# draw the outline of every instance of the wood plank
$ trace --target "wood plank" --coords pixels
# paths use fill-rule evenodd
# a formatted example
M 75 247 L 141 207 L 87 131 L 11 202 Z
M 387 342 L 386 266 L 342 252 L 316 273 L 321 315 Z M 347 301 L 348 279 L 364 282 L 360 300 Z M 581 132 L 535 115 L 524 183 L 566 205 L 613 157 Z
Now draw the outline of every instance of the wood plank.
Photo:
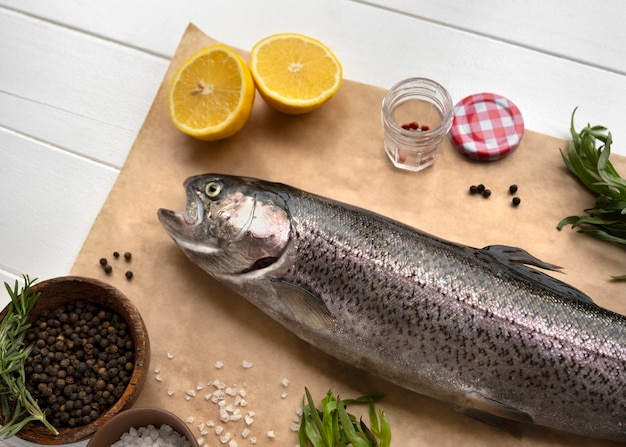
M 0 70 L 0 125 L 112 166 L 121 167 L 150 105 L 167 65 L 167 60 L 46 22 L 0 8 L 0 59 L 4 61 Z
M 416 2 L 412 0 L 351 0 L 357 3 L 390 9 L 400 14 L 412 16 L 417 22 L 426 21 L 438 23 L 451 28 L 489 37 L 599 67 L 604 67 L 626 74 L 626 63 L 620 43 L 626 41 L 626 30 L 622 25 L 625 9 L 624 3 L 619 0 L 605 0 L 592 8 L 586 0 L 564 0 L 548 2 L 537 0 L 521 2 L 513 0 L 499 1 L 497 7 L 489 0 L 464 2 L 429 0 Z M 104 3 L 75 0 L 40 2 L 36 0 L 2 0 L 0 4 L 78 28 L 85 29 L 161 54 L 171 56 L 175 47 L 170 38 L 173 32 L 177 37 L 189 20 L 189 11 L 194 11 L 193 21 L 201 25 L 205 21 L 229 23 L 228 17 L 235 17 L 242 26 L 237 26 L 225 37 L 236 45 L 242 45 L 229 34 L 245 37 L 272 24 L 283 24 L 283 17 L 289 17 L 291 22 L 298 26 L 300 21 L 309 22 L 311 17 L 332 17 L 333 2 L 325 1 L 306 2 L 312 6 L 287 1 L 271 0 L 260 3 L 252 1 L 216 1 L 209 3 L 194 0 L 156 5 L 149 0 L 140 0 L 131 3 L 115 0 Z M 143 32 L 137 32 L 136 21 L 141 19 Z M 358 11 L 363 8 L 343 6 Z M 240 10 L 246 10 L 249 14 L 241 15 Z M 116 22 L 115 28 L 107 25 Z
M 432 0 L 416 2 L 411 0 L 351 0 L 391 10 L 423 20 L 439 23 L 447 27 L 487 37 L 582 63 L 626 75 L 626 59 L 621 45 L 626 41 L 626 29 L 623 25 L 623 20 L 626 14 L 626 4 L 619 0 L 607 0 L 591 5 L 588 1 L 582 0 L 552 1 L 528 0 L 523 2 L 511 0 L 495 3 L 488 0 L 480 0 L 469 2 L 440 1 Z
M 67 274 L 91 226 L 119 173 L 116 169 L 80 157 L 0 128 L 0 146 L 2 150 L 0 176 L 3 192 L 0 196 L 0 226 L 3 230 L 0 234 L 0 267 L 8 269 L 2 275 L 10 277 L 20 276 L 24 273 L 42 280 L 51 277 Z

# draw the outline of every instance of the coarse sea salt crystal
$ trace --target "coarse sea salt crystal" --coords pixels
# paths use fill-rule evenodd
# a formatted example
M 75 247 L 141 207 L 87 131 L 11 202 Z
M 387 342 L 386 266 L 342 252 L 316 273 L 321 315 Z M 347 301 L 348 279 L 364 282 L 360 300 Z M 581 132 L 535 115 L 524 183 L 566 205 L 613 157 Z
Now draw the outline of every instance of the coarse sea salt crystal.
M 175 394 L 175 390 L 172 388 L 168 388 L 167 392 L 168 396 L 171 396 Z
M 275 432 L 273 430 L 269 430 L 267 433 L 267 436 L 270 438 L 274 438 L 275 436 Z
M 222 369 L 224 366 L 224 362 L 220 360 L 219 360 L 215 362 L 214 367 L 217 369 Z
M 247 438 L 251 433 L 250 429 L 244 428 L 241 433 L 242 438 Z
M 172 352 L 167 352 L 167 358 L 169 359 L 173 359 L 175 356 L 176 355 Z
M 242 367 L 245 369 L 247 369 L 252 368 L 254 364 L 251 362 L 244 360 L 242 363 Z
M 147 446 L 166 447 L 189 447 L 191 443 L 183 436 L 173 430 L 171 426 L 164 424 L 158 429 L 153 425 L 149 425 L 144 427 L 132 428 L 121 436 L 119 441 L 112 444 L 112 447 L 143 447 Z
M 232 387 L 227 387 L 225 390 L 225 394 L 230 395 L 228 396 L 234 397 L 237 393 L 237 391 Z
M 220 421 L 224 422 L 228 422 L 230 420 L 230 416 L 227 411 L 222 408 L 219 412 L 220 420 Z
M 195 398 L 197 393 L 196 394 L 196 390 L 193 389 L 189 389 L 186 391 L 186 395 L 190 397 Z
M 287 378 L 283 378 L 281 381 L 281 383 L 284 387 L 288 387 L 290 382 Z

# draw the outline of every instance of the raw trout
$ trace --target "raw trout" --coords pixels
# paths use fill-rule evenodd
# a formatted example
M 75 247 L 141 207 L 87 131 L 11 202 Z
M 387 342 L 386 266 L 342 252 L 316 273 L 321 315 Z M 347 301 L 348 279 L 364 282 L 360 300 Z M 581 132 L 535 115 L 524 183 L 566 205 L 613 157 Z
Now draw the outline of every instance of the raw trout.
M 184 213 L 160 209 L 157 216 L 168 233 L 192 262 L 239 293 L 305 341 L 335 357 L 413 391 L 447 402 L 463 413 L 504 429 L 513 429 L 517 421 L 533 423 L 595 438 L 626 441 L 626 318 L 596 305 L 582 292 L 533 268 L 556 269 L 521 249 L 502 245 L 478 249 L 446 241 L 374 213 L 283 185 L 250 178 L 208 174 L 189 178 L 185 182 L 187 201 Z

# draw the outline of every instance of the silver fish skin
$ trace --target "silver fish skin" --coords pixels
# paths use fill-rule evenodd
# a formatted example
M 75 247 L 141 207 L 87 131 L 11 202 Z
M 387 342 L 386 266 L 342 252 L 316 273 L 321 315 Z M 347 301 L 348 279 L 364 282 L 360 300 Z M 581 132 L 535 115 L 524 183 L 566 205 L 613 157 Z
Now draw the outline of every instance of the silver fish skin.
M 596 305 L 583 293 L 527 265 L 547 269 L 554 268 L 516 247 L 494 246 L 478 249 L 440 239 L 380 215 L 281 184 L 243 177 L 208 174 L 186 179 L 187 204 L 185 211 L 158 210 L 161 224 L 186 255 L 201 268 L 244 297 L 301 338 L 329 354 L 405 388 L 443 401 L 470 416 L 510 431 L 517 430 L 523 421 L 595 438 L 626 441 L 626 318 Z

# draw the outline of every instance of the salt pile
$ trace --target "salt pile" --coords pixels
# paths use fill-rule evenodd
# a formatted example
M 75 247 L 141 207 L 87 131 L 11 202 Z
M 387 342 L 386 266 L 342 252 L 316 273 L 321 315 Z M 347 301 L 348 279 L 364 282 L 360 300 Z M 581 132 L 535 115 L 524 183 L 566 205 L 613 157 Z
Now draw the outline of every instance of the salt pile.
M 120 440 L 111 445 L 114 447 L 191 447 L 190 442 L 183 436 L 174 430 L 171 426 L 164 424 L 157 429 L 154 425 L 149 425 L 145 427 L 136 428 L 132 428 L 121 436 Z

